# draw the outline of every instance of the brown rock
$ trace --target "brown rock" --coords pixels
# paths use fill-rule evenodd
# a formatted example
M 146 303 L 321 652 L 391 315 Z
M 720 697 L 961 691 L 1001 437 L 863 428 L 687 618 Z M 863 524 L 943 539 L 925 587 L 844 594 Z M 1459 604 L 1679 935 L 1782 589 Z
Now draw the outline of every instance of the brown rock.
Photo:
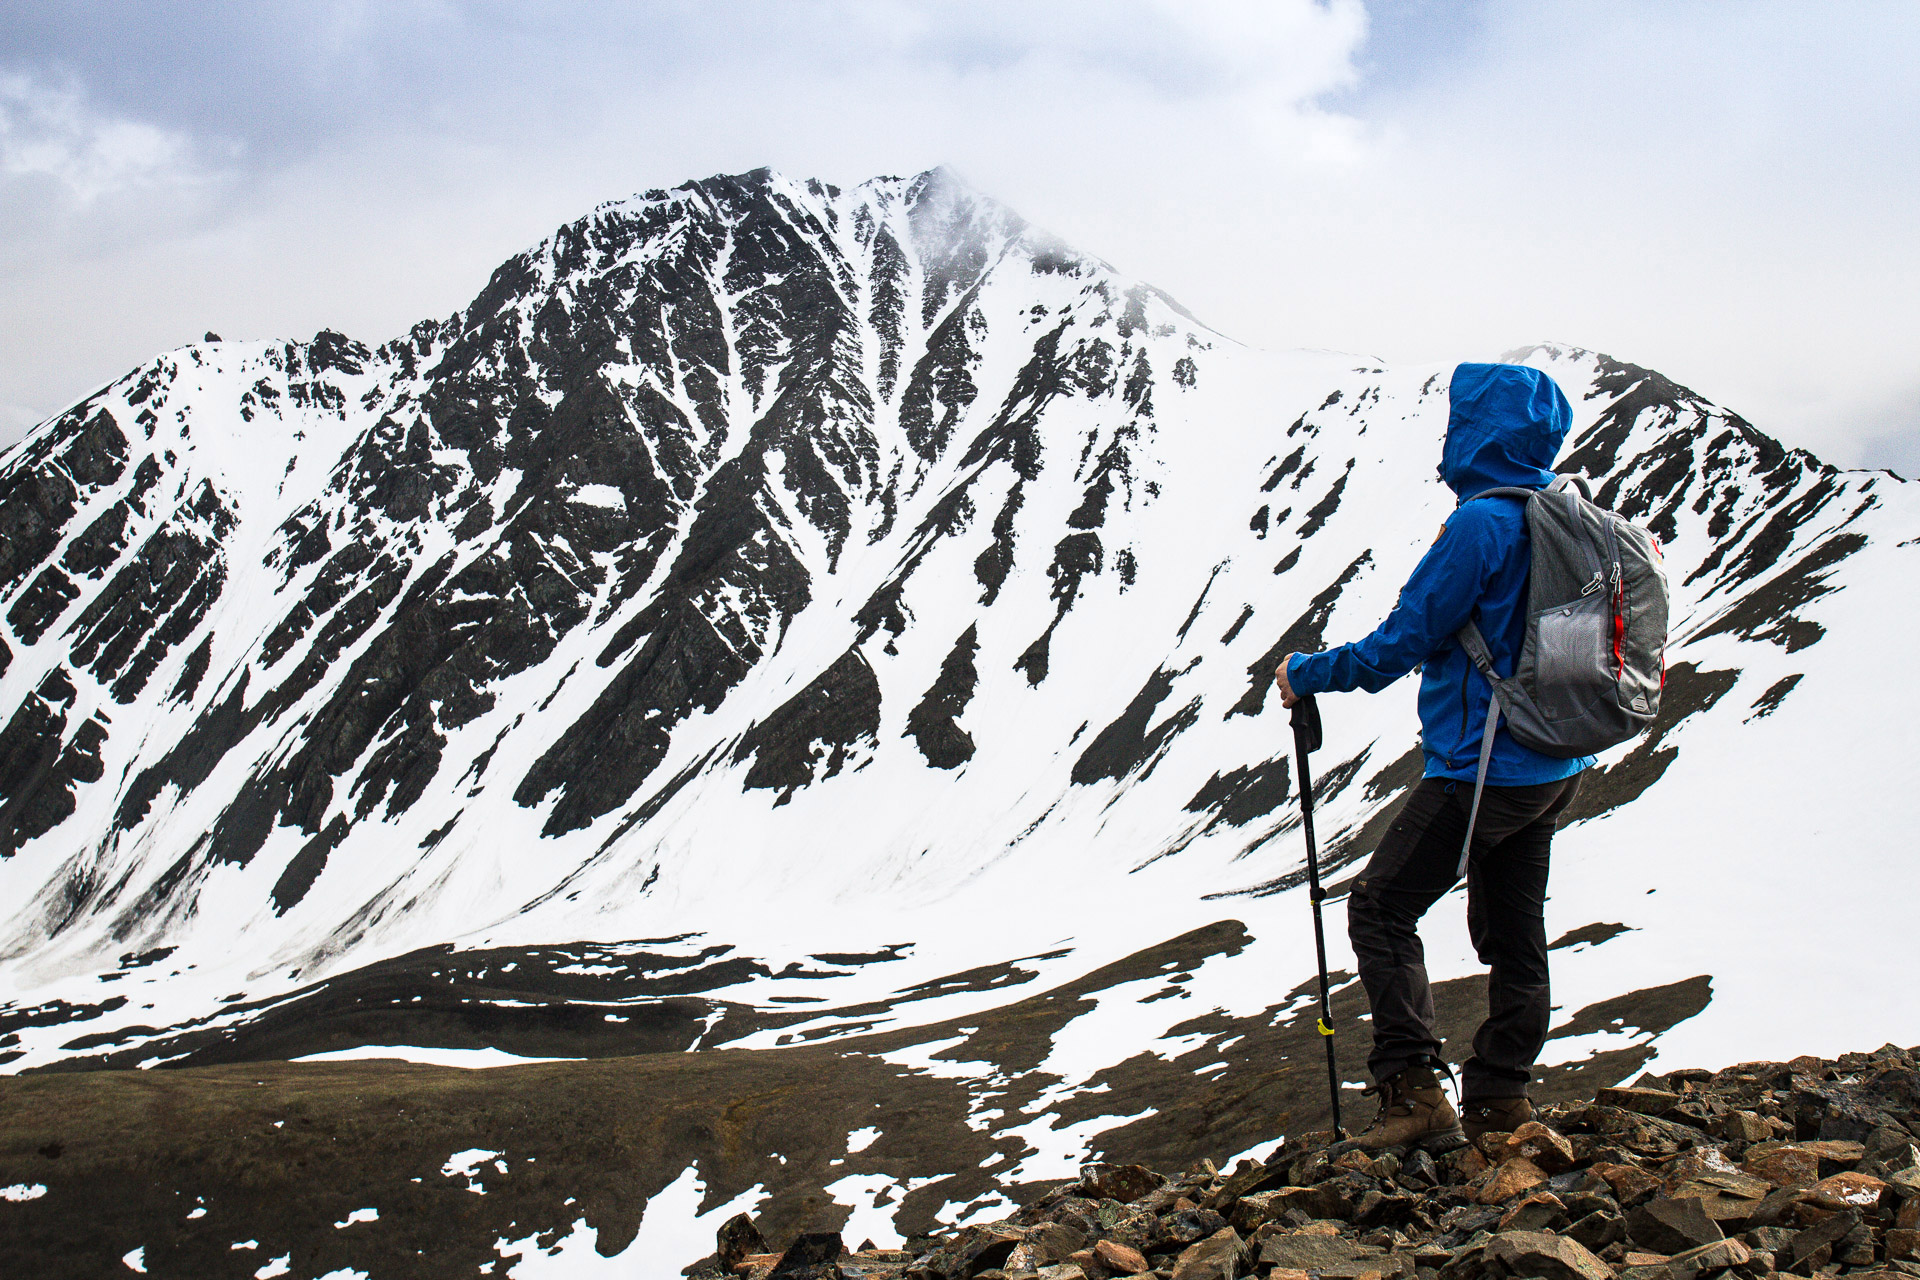
M 1612 1269 L 1578 1243 L 1564 1237 L 1546 1233 L 1516 1231 L 1496 1235 L 1486 1245 L 1485 1256 L 1504 1265 L 1510 1275 L 1539 1277 L 1543 1280 L 1614 1280 Z
M 1203 1240 L 1195 1243 L 1179 1254 L 1172 1269 L 1171 1280 L 1238 1280 L 1247 1274 L 1244 1241 L 1230 1226 Z
M 1748 1151 L 1742 1163 L 1742 1169 L 1779 1187 L 1807 1187 L 1819 1180 L 1819 1156 L 1797 1143 L 1759 1143 Z
M 1283 1210 L 1273 1205 L 1275 1192 L 1267 1191 L 1241 1197 L 1232 1206 L 1229 1221 L 1243 1236 L 1250 1236 L 1262 1226 L 1275 1218 Z
M 1008 1272 L 1025 1272 L 1036 1271 L 1069 1258 L 1086 1245 L 1088 1237 L 1083 1231 L 1065 1223 L 1044 1223 L 1033 1228 L 1017 1243 L 1001 1265 Z
M 1901 1206 L 1895 1217 L 1894 1226 L 1900 1229 L 1913 1229 L 1920 1228 L 1920 1195 L 1911 1195 Z
M 1093 1252 L 1097 1260 L 1111 1272 L 1128 1275 L 1137 1275 L 1149 1271 L 1149 1265 L 1144 1255 L 1132 1247 L 1109 1240 L 1102 1239 L 1093 1246 Z
M 1877 1204 L 1887 1184 L 1878 1178 L 1855 1172 L 1842 1172 L 1821 1180 L 1807 1189 L 1807 1200 L 1821 1207 L 1835 1211 L 1851 1208 L 1867 1208 Z
M 1920 1229 L 1904 1228 L 1895 1228 L 1887 1231 L 1885 1237 L 1886 1254 L 1889 1260 L 1920 1262 Z M 1909 1201 L 1910 1205 L 1920 1202 Z
M 1719 1240 L 1671 1256 L 1668 1260 L 1668 1265 L 1677 1280 L 1683 1280 L 1697 1274 L 1727 1267 L 1742 1266 L 1752 1261 L 1753 1255 L 1748 1246 L 1737 1240 Z
M 1357 1149 L 1343 1153 L 1332 1161 L 1332 1167 L 1337 1170 L 1348 1171 L 1372 1175 L 1375 1161 L 1365 1152 Z
M 1658 1089 L 1630 1087 L 1601 1088 L 1594 1101 L 1599 1105 L 1613 1107 L 1643 1115 L 1660 1116 L 1682 1100 L 1680 1094 Z
M 1723 1233 L 1716 1222 L 1706 1215 L 1700 1200 L 1659 1197 L 1651 1200 L 1629 1211 L 1626 1216 L 1627 1230 L 1634 1244 L 1644 1249 L 1655 1250 L 1671 1255 L 1722 1239 Z
M 1377 1246 L 1364 1246 L 1332 1234 L 1310 1233 L 1304 1230 L 1271 1238 L 1264 1243 L 1260 1251 L 1259 1262 L 1264 1265 L 1323 1273 L 1329 1268 L 1360 1259 L 1378 1257 L 1382 1252 Z
M 1766 1120 L 1754 1112 L 1743 1110 L 1737 1110 L 1717 1118 L 1711 1129 L 1715 1135 L 1724 1139 L 1742 1141 L 1751 1143 L 1764 1141 L 1772 1137 L 1773 1128 Z
M 1547 1175 L 1529 1158 L 1521 1156 L 1500 1165 L 1479 1189 L 1476 1196 L 1479 1203 L 1489 1205 L 1500 1204 L 1547 1182 Z
M 1284 1268 L 1275 1268 L 1267 1273 L 1266 1280 L 1312 1280 L 1311 1274 L 1307 1270 Z
M 748 1255 L 770 1253 L 769 1245 L 748 1215 L 743 1213 L 736 1215 L 725 1222 L 716 1230 L 716 1255 L 723 1271 L 733 1272 Z
M 1567 1171 L 1577 1162 L 1569 1139 L 1539 1121 L 1527 1121 L 1515 1130 L 1503 1145 L 1498 1159 L 1502 1162 L 1524 1157 L 1550 1175 Z
M 1513 1230 L 1539 1231 L 1552 1229 L 1557 1225 L 1564 1225 L 1566 1220 L 1566 1207 L 1559 1197 L 1549 1192 L 1537 1192 L 1527 1196 L 1502 1216 L 1495 1229 L 1502 1232 Z
M 1040 1268 L 1035 1274 L 1038 1280 L 1089 1280 L 1087 1271 L 1078 1264 L 1068 1261 Z
M 1491 1166 L 1491 1162 L 1478 1150 L 1469 1146 L 1456 1149 L 1438 1158 L 1437 1163 L 1448 1181 L 1470 1181 L 1482 1174 Z
M 732 1269 L 733 1273 L 747 1278 L 747 1280 L 764 1280 L 783 1257 L 780 1253 L 768 1252 L 764 1253 L 745 1255 Z
M 1610 1162 L 1593 1165 L 1593 1172 L 1605 1180 L 1617 1200 L 1624 1206 L 1641 1199 L 1660 1188 L 1660 1181 L 1636 1166 Z
M 1080 1192 L 1088 1198 L 1131 1202 L 1164 1185 L 1166 1179 L 1146 1167 L 1137 1165 L 1097 1166 L 1081 1180 Z

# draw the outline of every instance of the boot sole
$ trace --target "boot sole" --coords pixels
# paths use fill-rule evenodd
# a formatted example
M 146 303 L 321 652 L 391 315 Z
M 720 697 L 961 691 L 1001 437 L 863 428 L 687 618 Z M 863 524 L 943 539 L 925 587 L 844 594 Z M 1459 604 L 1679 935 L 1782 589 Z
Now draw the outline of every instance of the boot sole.
M 1463 1129 L 1457 1125 L 1450 1130 L 1425 1136 L 1408 1146 L 1417 1147 L 1433 1155 L 1439 1155 L 1459 1149 L 1468 1145 L 1468 1140 Z
M 1356 1150 L 1366 1151 L 1371 1155 L 1394 1154 L 1403 1156 L 1417 1148 L 1437 1156 L 1470 1145 L 1462 1128 L 1456 1125 L 1453 1129 L 1429 1134 L 1409 1142 L 1371 1150 L 1363 1146 L 1359 1137 L 1346 1139 L 1324 1149 L 1328 1158 Z

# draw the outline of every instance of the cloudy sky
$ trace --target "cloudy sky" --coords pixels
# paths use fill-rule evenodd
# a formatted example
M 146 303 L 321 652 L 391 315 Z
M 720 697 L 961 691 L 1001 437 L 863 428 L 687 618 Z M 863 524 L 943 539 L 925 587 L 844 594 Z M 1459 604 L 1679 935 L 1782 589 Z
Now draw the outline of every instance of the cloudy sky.
M 255 0 L 254 4 L 0 0 L 0 443 L 144 359 L 214 329 L 227 337 L 304 336 L 329 326 L 375 341 L 464 305 L 499 261 L 608 197 L 764 164 L 842 182 L 947 164 L 1042 225 L 1173 293 L 1216 327 L 1256 345 L 1331 347 L 1414 361 L 1478 358 L 1549 337 L 1653 366 L 1832 461 L 1920 472 L 1920 11 L 1911 0 L 1603 0 L 625 0 Z

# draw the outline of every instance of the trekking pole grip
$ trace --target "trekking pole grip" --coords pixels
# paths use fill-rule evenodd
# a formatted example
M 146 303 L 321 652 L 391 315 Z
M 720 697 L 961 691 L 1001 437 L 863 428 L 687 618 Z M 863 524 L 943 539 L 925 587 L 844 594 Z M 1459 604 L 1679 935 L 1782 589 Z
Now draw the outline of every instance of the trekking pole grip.
M 1310 695 L 1297 699 L 1291 710 L 1290 723 L 1295 732 L 1297 746 L 1304 753 L 1319 749 L 1323 742 L 1322 722 L 1314 696 Z

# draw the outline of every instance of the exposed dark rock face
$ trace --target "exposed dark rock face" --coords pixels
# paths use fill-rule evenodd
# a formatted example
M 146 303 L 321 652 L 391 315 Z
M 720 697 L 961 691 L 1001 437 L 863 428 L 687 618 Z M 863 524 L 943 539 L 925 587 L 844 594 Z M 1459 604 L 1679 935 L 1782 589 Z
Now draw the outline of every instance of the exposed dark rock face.
M 737 762 L 755 759 L 745 779 L 747 787 L 781 789 L 780 803 L 785 803 L 796 789 L 840 773 L 858 746 L 877 747 L 881 692 L 870 666 L 857 650 L 850 650 L 836 663 L 743 736 L 733 758 Z
M 942 664 L 938 678 L 908 716 L 907 733 L 913 736 L 922 754 L 930 765 L 944 769 L 956 768 L 974 756 L 974 739 L 956 723 L 974 694 L 978 679 L 973 659 L 978 647 L 978 627 L 973 624 L 960 636 Z

